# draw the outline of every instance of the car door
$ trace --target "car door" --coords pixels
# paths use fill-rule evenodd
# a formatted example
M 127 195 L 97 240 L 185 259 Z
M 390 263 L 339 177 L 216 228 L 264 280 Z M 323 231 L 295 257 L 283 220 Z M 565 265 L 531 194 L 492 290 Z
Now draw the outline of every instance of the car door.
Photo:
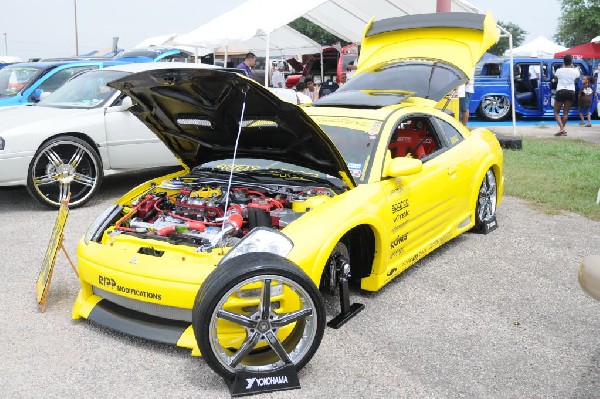
M 124 106 L 124 95 L 119 95 L 105 110 L 104 120 L 105 124 L 107 151 L 111 169 L 145 168 L 150 167 L 178 165 L 178 161 L 171 151 L 167 148 L 161 140 Z
M 457 189 L 455 182 L 456 169 L 455 158 L 448 152 L 449 146 L 433 118 L 423 114 L 413 114 L 401 119 L 396 128 L 397 132 L 392 135 L 390 146 L 396 141 L 405 141 L 402 131 L 411 129 L 423 131 L 429 143 L 421 143 L 429 146 L 422 157 L 423 165 L 422 171 L 413 175 L 391 178 L 383 178 L 381 182 L 382 188 L 387 200 L 387 218 L 390 241 L 388 254 L 389 268 L 401 271 L 428 252 L 427 248 L 445 233 L 448 225 L 455 217 Z M 424 138 L 420 138 L 417 143 L 412 143 L 413 147 Z

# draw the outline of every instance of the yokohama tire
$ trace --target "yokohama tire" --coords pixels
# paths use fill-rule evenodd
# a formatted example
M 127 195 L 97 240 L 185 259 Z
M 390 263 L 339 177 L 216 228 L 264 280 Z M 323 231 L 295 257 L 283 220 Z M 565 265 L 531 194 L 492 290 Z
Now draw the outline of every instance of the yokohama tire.
M 61 136 L 52 139 L 43 144 L 38 150 L 29 165 L 27 179 L 27 190 L 36 200 L 45 205 L 54 208 L 59 208 L 61 200 L 71 192 L 70 207 L 74 208 L 80 206 L 89 200 L 101 184 L 103 171 L 101 159 L 95 149 L 85 141 L 73 136 Z
M 289 260 L 270 253 L 248 253 L 234 258 L 222 264 L 210 274 L 201 287 L 196 297 L 193 310 L 192 323 L 198 346 L 206 362 L 216 373 L 229 380 L 233 379 L 237 370 L 256 371 L 272 370 L 284 364 L 284 358 L 299 370 L 306 365 L 319 347 L 325 327 L 325 310 L 322 298 L 316 286 L 305 273 Z M 241 292 L 254 294 L 244 298 L 253 298 L 256 305 L 251 307 L 240 305 Z M 231 336 L 238 337 L 237 341 L 221 342 Z M 229 302 L 232 297 L 237 301 L 238 311 L 234 310 L 237 302 Z M 251 284 L 251 288 L 240 289 Z M 237 348 L 230 343 L 237 342 Z M 230 334 L 221 334 L 225 330 Z

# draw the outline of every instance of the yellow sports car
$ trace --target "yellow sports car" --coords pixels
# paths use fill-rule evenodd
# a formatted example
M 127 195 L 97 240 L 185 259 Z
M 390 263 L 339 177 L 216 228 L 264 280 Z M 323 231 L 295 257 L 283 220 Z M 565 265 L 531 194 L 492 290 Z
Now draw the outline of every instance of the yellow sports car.
M 77 247 L 81 289 L 73 308 L 72 318 L 85 318 L 117 331 L 192 349 L 192 355 L 202 355 L 216 372 L 229 379 L 238 371 L 269 371 L 290 363 L 300 370 L 318 349 L 325 327 L 325 313 L 320 289 L 341 295 L 341 314 L 332 321 L 336 328 L 358 312 L 359 306 L 348 306 L 348 281 L 355 281 L 363 290 L 376 291 L 434 249 L 471 228 L 488 233 L 495 227 L 495 212 L 503 194 L 502 151 L 494 135 L 486 129 L 468 130 L 442 109 L 448 93 L 468 80 L 479 57 L 498 39 L 492 16 L 455 13 L 399 17 L 367 24 L 356 74 L 344 87 L 306 108 L 283 102 L 259 84 L 233 72 L 175 68 L 133 74 L 109 84 L 133 98 L 133 112 L 179 157 L 186 170 L 147 182 L 129 192 L 97 218 Z

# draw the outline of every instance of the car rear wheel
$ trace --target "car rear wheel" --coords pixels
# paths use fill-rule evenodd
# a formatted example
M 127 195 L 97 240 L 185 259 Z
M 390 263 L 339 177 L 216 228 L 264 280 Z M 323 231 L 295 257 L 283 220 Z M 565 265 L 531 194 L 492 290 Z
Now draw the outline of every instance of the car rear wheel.
M 325 325 L 325 310 L 322 298 L 316 286 L 306 274 L 289 260 L 270 253 L 249 253 L 229 260 L 218 266 L 205 281 L 197 294 L 193 310 L 192 323 L 198 346 L 206 362 L 216 373 L 229 380 L 233 379 L 237 370 L 254 371 L 270 371 L 286 364 L 293 364 L 298 371 L 308 363 L 320 345 Z
M 494 217 L 496 212 L 497 192 L 497 187 L 495 175 L 492 169 L 489 169 L 484 176 L 479 192 L 475 212 L 475 217 L 476 221 L 474 229 L 481 228 L 482 225 L 489 221 Z
M 61 136 L 48 141 L 39 148 L 29 166 L 27 181 L 27 188 L 30 194 L 41 203 L 52 208 L 58 208 L 62 199 L 66 199 L 69 194 L 71 194 L 69 205 L 73 208 L 80 206 L 90 199 L 101 184 L 102 176 L 102 163 L 98 154 L 92 146 L 83 140 L 72 136 Z
M 484 96 L 481 101 L 479 108 L 479 112 L 484 119 L 492 121 L 497 121 L 506 118 L 510 111 L 510 102 L 508 97 L 499 95 L 491 95 L 489 96 Z

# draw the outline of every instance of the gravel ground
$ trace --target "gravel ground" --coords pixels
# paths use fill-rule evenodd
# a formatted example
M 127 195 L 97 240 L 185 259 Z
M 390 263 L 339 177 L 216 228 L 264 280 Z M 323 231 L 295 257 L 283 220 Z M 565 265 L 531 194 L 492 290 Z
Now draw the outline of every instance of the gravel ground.
M 584 256 L 600 252 L 600 224 L 574 214 L 548 215 L 540 213 L 518 199 L 507 197 L 498 210 L 499 229 L 487 236 L 466 234 L 450 242 L 409 269 L 378 293 L 353 292 L 352 299 L 366 304 L 366 309 L 340 330 L 327 329 L 323 341 L 314 358 L 299 375 L 303 389 L 259 396 L 263 398 L 376 398 L 407 397 L 447 398 L 464 397 L 509 398 L 513 397 L 590 398 L 600 393 L 600 304 L 581 292 L 576 277 L 578 263 Z M 36 303 L 34 286 L 57 212 L 41 209 L 21 187 L 0 189 L 0 245 L 4 259 L 0 264 L 7 289 L 0 291 L 2 357 L 0 391 L 1 397 L 62 397 L 229 398 L 225 384 L 201 359 L 191 357 L 186 350 L 152 343 L 105 330 L 88 322 L 71 320 L 71 307 L 78 290 L 78 282 L 62 253 L 58 255 L 46 312 L 41 314 Z M 100 195 L 86 208 L 72 210 L 65 231 L 65 247 L 74 258 L 77 241 L 95 216 L 115 198 L 135 184 L 163 173 L 164 169 L 105 178 Z

